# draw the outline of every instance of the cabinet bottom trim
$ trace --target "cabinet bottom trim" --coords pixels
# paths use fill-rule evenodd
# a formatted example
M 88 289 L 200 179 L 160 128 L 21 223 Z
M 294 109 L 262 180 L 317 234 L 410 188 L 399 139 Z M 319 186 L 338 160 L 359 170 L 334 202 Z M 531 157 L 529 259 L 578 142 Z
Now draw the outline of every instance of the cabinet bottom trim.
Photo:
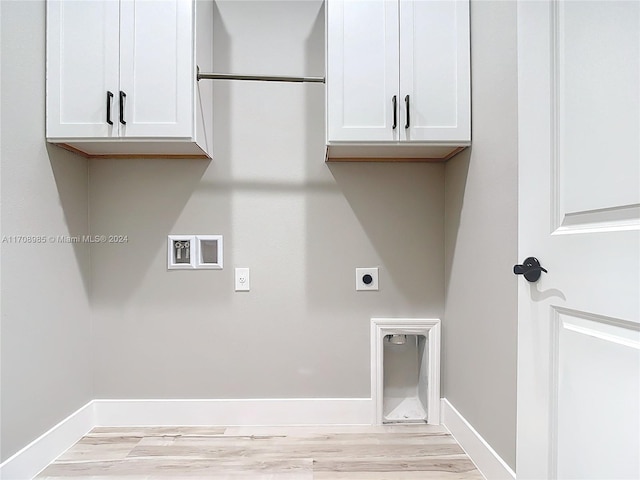
M 364 145 L 360 146 L 354 145 L 327 145 L 325 160 L 327 162 L 445 162 L 467 148 L 467 146 L 388 146 Z
M 85 158 L 98 159 L 102 158 L 119 159 L 149 158 L 164 159 L 211 159 L 211 157 L 205 153 L 154 153 L 150 152 L 132 153 L 91 153 L 66 143 L 53 143 L 57 146 L 68 151 L 72 152 Z M 167 150 L 176 150 L 175 146 L 177 142 L 171 144 L 167 143 L 162 143 L 158 145 L 161 147 L 167 145 Z M 185 150 L 193 151 L 201 149 L 191 143 Z M 157 148 L 158 151 L 162 151 L 162 148 Z M 134 152 L 135 148 L 130 150 Z

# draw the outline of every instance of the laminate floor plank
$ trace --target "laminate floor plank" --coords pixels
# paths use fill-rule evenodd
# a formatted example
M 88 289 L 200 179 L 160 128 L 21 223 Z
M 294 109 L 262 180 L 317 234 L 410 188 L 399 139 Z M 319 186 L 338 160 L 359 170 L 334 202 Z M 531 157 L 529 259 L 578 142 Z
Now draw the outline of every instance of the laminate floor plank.
M 122 436 L 104 437 L 97 437 L 85 436 L 70 449 L 59 457 L 57 461 L 62 462 L 108 460 L 120 460 L 125 459 L 144 437 L 126 437 Z
M 475 469 L 474 465 L 464 454 L 457 456 L 446 456 L 430 458 L 400 457 L 385 457 L 374 459 L 348 458 L 345 457 L 325 460 L 314 460 L 313 468 L 315 472 L 325 471 L 334 472 L 393 472 L 412 471 L 425 472 L 430 471 L 460 473 L 465 473 Z
M 348 456 L 365 459 L 383 457 L 412 457 L 419 458 L 448 455 L 465 454 L 457 443 L 393 444 L 363 444 L 328 442 L 309 444 L 305 443 L 297 444 L 293 443 L 285 444 L 277 441 L 261 440 L 250 440 L 241 444 L 235 442 L 231 444 L 223 442 L 191 442 L 181 438 L 171 439 L 151 439 L 153 443 L 143 439 L 129 452 L 128 457 L 143 457 L 176 456 L 190 458 L 209 458 L 243 456 L 249 455 L 262 457 L 283 456 L 289 458 L 300 458 L 311 457 L 315 459 L 334 458 L 338 456 Z
M 157 427 L 137 426 L 135 427 L 96 427 L 87 434 L 87 437 L 117 437 L 121 436 L 128 437 L 151 437 L 174 436 L 214 436 L 223 435 L 228 427 L 208 426 L 165 426 Z
M 308 480 L 483 480 L 482 476 L 462 449 L 444 427 L 427 425 L 385 425 L 379 426 L 260 427 L 98 427 L 94 429 L 43 471 L 36 479 L 43 480 L 59 480 L 71 478 L 87 480 L 121 479 L 126 480 L 153 480 L 173 478 L 197 479 Z
M 238 436 L 265 435 L 285 435 L 289 437 L 305 437 L 311 435 L 319 435 L 324 433 L 333 434 L 360 434 L 383 433 L 419 433 L 449 434 L 448 430 L 442 425 L 432 425 L 431 424 L 403 424 L 367 425 L 333 425 L 311 426 L 231 426 L 226 428 L 225 435 Z
M 255 447 L 264 445 L 273 446 L 307 448 L 323 447 L 327 445 L 360 446 L 367 446 L 373 449 L 385 447 L 392 448 L 399 446 L 406 447 L 410 446 L 421 447 L 428 445 L 448 445 L 455 446 L 459 445 L 451 435 L 443 435 L 403 434 L 399 433 L 381 435 L 345 434 L 331 435 L 327 434 L 317 435 L 309 435 L 305 437 L 292 437 L 284 435 L 261 436 L 263 435 L 245 436 L 188 437 L 184 436 L 146 437 L 139 442 L 139 446 L 191 446 L 195 448 L 221 445 L 227 447 Z
M 184 476 L 224 474 L 229 475 L 240 473 L 246 475 L 268 475 L 288 473 L 308 474 L 312 473 L 313 459 L 307 459 L 259 459 L 237 458 L 201 459 L 169 457 L 153 458 L 131 458 L 124 461 L 66 462 L 54 463 L 47 468 L 41 476 L 63 477 L 61 476 L 76 477 L 95 476 L 100 475 L 112 478 L 124 478 L 130 475 L 167 476 L 177 478 Z
M 473 472 L 458 473 L 435 471 L 426 472 L 422 471 L 386 472 L 314 472 L 313 480 L 485 480 L 477 469 Z

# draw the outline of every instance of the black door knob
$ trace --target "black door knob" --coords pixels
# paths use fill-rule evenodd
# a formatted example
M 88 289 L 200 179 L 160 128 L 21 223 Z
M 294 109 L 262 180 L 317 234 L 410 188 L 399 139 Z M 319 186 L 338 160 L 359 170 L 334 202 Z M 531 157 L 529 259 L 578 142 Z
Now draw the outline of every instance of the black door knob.
M 513 270 L 514 274 L 519 275 L 523 275 L 527 281 L 533 283 L 538 281 L 540 277 L 542 272 L 548 273 L 546 269 L 541 266 L 539 260 L 534 257 L 529 257 L 525 259 L 522 265 L 514 265 Z

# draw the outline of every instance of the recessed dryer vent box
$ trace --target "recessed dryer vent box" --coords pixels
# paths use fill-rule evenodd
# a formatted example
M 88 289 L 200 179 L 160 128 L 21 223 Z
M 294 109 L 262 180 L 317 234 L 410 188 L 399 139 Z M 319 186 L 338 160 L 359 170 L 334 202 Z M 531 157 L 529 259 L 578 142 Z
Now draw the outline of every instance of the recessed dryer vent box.
M 191 269 L 196 268 L 196 255 L 195 257 L 196 243 L 195 236 L 191 235 L 168 235 L 168 269 Z
M 398 318 L 373 318 L 371 322 L 371 364 L 372 372 L 371 391 L 375 409 L 374 424 L 393 423 L 427 423 L 436 425 L 440 423 L 440 319 Z

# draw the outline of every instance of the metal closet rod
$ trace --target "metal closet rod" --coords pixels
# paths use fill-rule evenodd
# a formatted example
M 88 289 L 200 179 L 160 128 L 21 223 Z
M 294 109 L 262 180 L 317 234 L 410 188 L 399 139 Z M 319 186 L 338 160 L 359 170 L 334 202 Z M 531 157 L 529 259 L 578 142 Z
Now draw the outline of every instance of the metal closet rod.
M 325 77 L 305 77 L 285 76 L 263 75 L 245 75 L 231 74 L 209 73 L 202 73 L 198 72 L 197 77 L 198 81 L 202 79 L 225 80 L 259 81 L 278 82 L 309 83 L 325 83 Z

